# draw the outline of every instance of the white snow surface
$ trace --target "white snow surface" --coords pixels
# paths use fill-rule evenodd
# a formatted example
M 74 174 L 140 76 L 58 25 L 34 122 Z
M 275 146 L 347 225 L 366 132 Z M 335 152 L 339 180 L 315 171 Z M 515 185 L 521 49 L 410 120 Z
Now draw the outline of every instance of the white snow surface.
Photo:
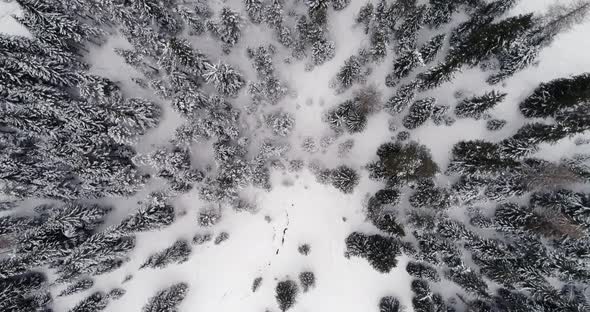
M 365 170 L 353 194 L 345 195 L 330 186 L 318 184 L 312 174 L 305 170 L 299 174 L 273 171 L 273 190 L 269 192 L 252 190 L 246 195 L 256 203 L 256 212 L 237 212 L 224 207 L 222 221 L 211 228 L 200 228 L 196 221 L 196 213 L 206 205 L 194 192 L 177 199 L 176 210 L 186 212 L 170 227 L 158 232 L 140 234 L 130 262 L 117 271 L 97 278 L 94 288 L 79 294 L 55 300 L 54 311 L 66 311 L 95 290 L 107 291 L 114 287 L 123 287 L 128 292 L 120 300 L 111 302 L 105 311 L 138 311 L 159 290 L 177 282 L 189 282 L 189 293 L 180 306 L 180 311 L 258 312 L 279 310 L 274 295 L 276 283 L 288 277 L 297 281 L 300 272 L 310 270 L 316 274 L 316 287 L 307 292 L 299 294 L 292 312 L 331 311 L 347 312 L 376 311 L 379 298 L 393 294 L 411 312 L 410 276 L 405 272 L 406 257 L 400 257 L 398 266 L 387 274 L 378 273 L 363 258 L 344 258 L 345 238 L 353 231 L 376 233 L 376 229 L 365 221 L 362 204 L 367 195 L 379 190 L 381 185 L 369 180 Z M 458 140 L 484 138 L 491 140 L 504 138 L 524 123 L 516 105 L 541 82 L 590 71 L 590 58 L 586 55 L 590 47 L 590 22 L 586 22 L 559 36 L 553 44 L 542 52 L 539 65 L 518 73 L 506 83 L 507 99 L 492 112 L 493 117 L 508 119 L 508 126 L 495 133 L 485 130 L 485 121 L 459 120 L 451 127 L 436 127 L 430 122 L 413 132 L 411 138 L 430 147 L 435 161 L 443 168 L 447 165 L 451 148 Z M 301 63 L 286 65 L 276 56 L 274 60 L 281 76 L 298 94 L 281 102 L 282 109 L 296 114 L 296 130 L 291 136 L 293 147 L 298 147 L 304 136 L 318 138 L 330 132 L 321 119 L 322 112 L 350 96 L 350 92 L 336 95 L 328 84 L 346 58 L 368 43 L 361 29 L 352 27 L 353 17 L 366 1 L 354 0 L 344 11 L 330 13 L 330 33 L 336 44 L 336 55 L 332 60 L 307 73 Z M 374 159 L 376 148 L 394 135 L 388 129 L 388 114 L 381 113 L 371 117 L 367 129 L 361 133 L 341 138 L 324 154 L 318 152 L 305 160 L 320 159 L 330 168 L 342 163 L 357 169 Z M 178 265 L 173 264 L 163 269 L 137 269 L 151 253 L 164 249 L 180 238 L 191 240 L 196 233 L 211 233 L 214 237 L 223 231 L 229 232 L 229 239 L 216 246 L 211 242 L 194 247 L 189 261 Z M 93 51 L 90 57 L 94 71 L 131 85 L 129 78 L 130 67 L 122 69 L 111 48 L 126 46 L 126 41 L 114 38 L 105 46 Z M 455 105 L 454 85 L 459 85 L 468 93 L 479 93 L 492 88 L 485 84 L 485 76 L 477 70 L 467 70 L 451 85 L 444 85 L 432 92 L 441 104 Z M 244 71 L 252 70 L 244 55 L 238 53 L 247 44 L 253 46 L 270 43 L 270 34 L 259 31 L 258 26 L 248 26 L 245 38 L 228 59 Z M 163 144 L 180 120 L 165 102 L 166 117 L 161 126 L 143 139 L 142 145 Z M 10 16 L 19 12 L 17 4 L 0 2 L 0 32 L 24 36 L 28 32 Z M 383 81 L 392 64 L 390 55 L 374 72 L 370 78 L 387 99 L 393 91 L 385 87 Z M 545 146 L 539 153 L 549 160 L 572 152 L 574 147 L 571 139 L 552 146 Z M 510 14 L 545 10 L 549 4 L 566 1 L 548 0 L 523 0 Z M 351 137 L 356 141 L 351 154 L 345 159 L 336 159 L 337 144 Z M 296 250 L 304 242 L 311 246 L 311 253 L 305 257 Z M 256 277 L 263 277 L 261 287 L 254 294 L 250 288 Z M 210 41 L 198 46 L 214 60 L 214 56 L 208 48 Z M 132 205 L 117 201 L 124 213 Z M 231 7 L 240 8 L 241 1 L 231 0 Z M 127 274 L 133 274 L 133 279 L 121 285 Z

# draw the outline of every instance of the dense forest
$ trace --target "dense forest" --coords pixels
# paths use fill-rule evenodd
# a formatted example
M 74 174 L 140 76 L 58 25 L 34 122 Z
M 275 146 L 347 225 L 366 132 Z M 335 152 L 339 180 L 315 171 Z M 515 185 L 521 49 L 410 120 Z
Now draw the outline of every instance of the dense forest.
M 543 66 L 541 54 L 563 34 L 583 23 L 590 9 L 590 1 L 557 2 L 544 12 L 513 14 L 520 0 L 167 0 L 15 0 L 20 12 L 11 17 L 31 35 L 21 36 L 0 30 L 0 311 L 121 311 L 126 296 L 141 296 L 143 312 L 190 311 L 187 300 L 208 285 L 192 285 L 188 268 L 205 248 L 225 248 L 237 237 L 224 220 L 238 214 L 259 215 L 276 230 L 272 239 L 280 242 L 269 257 L 259 255 L 265 268 L 285 250 L 295 225 L 296 206 L 284 208 L 286 221 L 264 214 L 259 202 L 281 187 L 292 197 L 311 196 L 288 189 L 309 175 L 325 194 L 314 209 L 327 209 L 320 204 L 343 195 L 363 222 L 335 220 L 349 224 L 337 256 L 347 262 L 358 261 L 395 282 L 405 279 L 410 299 L 395 291 L 385 291 L 366 311 L 467 312 L 590 312 L 590 102 L 590 73 L 579 73 L 542 82 L 527 90 L 510 88 L 522 72 Z M 272 294 L 258 299 L 269 311 L 297 311 L 299 302 L 328 285 L 323 271 L 314 269 L 313 261 L 322 258 L 313 243 L 298 242 L 289 255 L 307 264 L 280 275 L 253 275 L 248 283 L 235 282 L 231 287 L 249 296 Z M 421 138 L 442 136 L 438 129 L 481 124 L 484 136 L 452 142 L 447 155 L 437 155 Z M 134 278 L 177 266 L 187 270 L 187 279 L 166 280 L 147 294 L 132 284 Z M 546 157 L 545 148 L 569 142 L 574 151 Z M 312 104 L 301 84 L 331 95 Z M 483 87 L 470 88 L 460 76 L 475 72 Z M 505 120 L 496 108 L 512 106 L 517 119 Z M 366 161 L 356 153 L 367 146 L 365 140 L 377 144 Z M 304 113 L 307 106 L 319 111 L 321 132 L 310 126 L 317 115 Z M 148 250 L 145 237 L 173 239 Z M 308 82 L 296 75 L 301 72 L 315 78 Z M 386 126 L 374 131 L 379 120 L 386 120 Z M 454 97 L 441 96 L 441 90 L 450 90 Z M 189 199 L 195 203 L 191 208 L 181 204 Z

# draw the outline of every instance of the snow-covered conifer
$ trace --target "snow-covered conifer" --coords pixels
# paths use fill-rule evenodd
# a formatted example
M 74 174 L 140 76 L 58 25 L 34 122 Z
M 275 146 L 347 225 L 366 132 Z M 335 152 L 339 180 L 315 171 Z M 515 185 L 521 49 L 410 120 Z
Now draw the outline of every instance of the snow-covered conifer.
M 431 116 L 434 108 L 434 104 L 436 103 L 436 99 L 431 97 L 426 98 L 422 99 L 416 101 L 410 106 L 408 114 L 404 117 L 403 122 L 404 127 L 411 130 L 415 129 L 425 123 Z
M 208 83 L 212 83 L 215 87 L 217 91 L 224 95 L 232 97 L 237 95 L 240 89 L 245 85 L 245 81 L 242 74 L 238 71 L 232 67 L 227 64 L 220 63 L 213 65 L 208 65 L 207 71 L 202 75 Z
M 141 265 L 140 269 L 148 267 L 153 268 L 161 269 L 172 263 L 176 263 L 179 264 L 188 261 L 191 252 L 191 248 L 188 241 L 182 240 L 178 240 L 171 246 L 159 252 L 153 254 Z
M 457 117 L 462 118 L 471 118 L 478 119 L 482 118 L 483 114 L 494 107 L 502 101 L 503 101 L 507 94 L 503 93 L 493 90 L 482 95 L 464 99 L 460 102 L 459 102 L 455 108 L 455 113 Z
M 154 296 L 150 298 L 147 304 L 142 307 L 142 312 L 158 312 L 167 311 L 172 312 L 177 311 L 177 306 L 183 301 L 187 294 L 189 286 L 185 283 L 176 283 L 156 293 Z

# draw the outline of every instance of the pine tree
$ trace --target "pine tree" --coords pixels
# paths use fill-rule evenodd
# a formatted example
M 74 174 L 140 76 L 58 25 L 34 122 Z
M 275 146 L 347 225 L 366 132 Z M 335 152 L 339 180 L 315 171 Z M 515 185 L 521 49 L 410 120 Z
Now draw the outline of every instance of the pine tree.
M 426 20 L 429 26 L 436 29 L 445 24 L 450 22 L 453 13 L 458 9 L 458 5 L 457 1 L 431 0 L 430 1 L 430 6 L 427 13 Z
M 364 28 L 365 34 L 368 34 L 369 30 L 369 26 L 373 17 L 374 11 L 374 7 L 372 3 L 373 2 L 367 2 L 366 4 L 362 6 L 357 16 L 356 17 L 355 22 L 359 24 L 363 24 Z
M 445 34 L 441 34 L 433 37 L 420 48 L 419 52 L 424 65 L 434 61 L 434 60 L 441 49 L 444 43 L 446 36 Z
M 375 220 L 378 220 L 383 214 L 386 206 L 395 206 L 399 203 L 400 199 L 400 192 L 395 189 L 382 189 L 377 192 L 372 196 L 370 198 L 367 205 L 367 218 L 371 220 L 375 223 Z
M 403 51 L 417 50 L 418 34 L 425 21 L 425 18 L 427 14 L 427 9 L 425 5 L 421 5 L 410 11 L 403 21 L 399 27 L 395 35 L 397 42 L 395 49 L 395 51 L 399 53 Z
M 568 135 L 567 129 L 559 125 L 539 123 L 535 123 L 526 124 L 522 127 L 511 137 L 501 142 L 501 148 L 504 155 L 514 158 L 521 158 L 537 151 L 539 144 L 545 142 L 550 143 L 554 143 L 564 138 Z
M 239 90 L 245 85 L 245 81 L 242 74 L 238 71 L 230 66 L 226 64 L 220 63 L 213 65 L 207 65 L 208 69 L 203 75 L 203 76 L 207 82 L 213 84 L 219 93 L 227 96 L 234 97 L 238 94 Z
M 420 52 L 415 50 L 409 50 L 404 52 L 394 61 L 393 68 L 393 72 L 387 75 L 386 80 L 386 86 L 391 87 L 396 86 L 400 79 L 407 77 L 415 68 L 424 65 L 424 61 Z
M 460 102 L 459 102 L 455 108 L 455 113 L 457 117 L 462 118 L 468 118 L 481 119 L 485 112 L 495 107 L 499 103 L 503 101 L 507 94 L 503 93 L 493 90 L 482 95 L 464 99 Z
M 182 240 L 178 240 L 171 246 L 159 252 L 153 254 L 141 265 L 140 269 L 148 267 L 161 269 L 172 263 L 176 263 L 179 264 L 188 261 L 191 252 L 191 248 L 188 241 Z
M 345 255 L 347 257 L 353 256 L 365 258 L 373 267 L 376 271 L 383 273 L 387 273 L 397 266 L 397 256 L 401 255 L 400 244 L 396 239 L 379 235 L 367 235 L 357 232 L 353 232 L 346 239 L 346 247 L 347 247 Z
M 403 311 L 403 305 L 402 307 L 399 301 L 399 300 L 394 297 L 391 296 L 381 297 L 379 304 L 379 311 L 382 312 L 398 312 Z
M 316 41 L 312 44 L 311 50 L 312 54 L 311 53 L 311 58 L 314 65 L 320 65 L 330 60 L 334 57 L 335 53 L 335 45 L 333 41 L 323 39 Z
M 539 85 L 524 101 L 520 103 L 519 107 L 524 116 L 528 118 L 541 118 L 554 117 L 560 111 L 564 109 L 573 107 L 590 99 L 590 74 L 581 74 L 583 75 L 574 76 L 570 78 L 562 78 L 553 80 Z
M 409 106 L 414 99 L 416 95 L 417 83 L 409 83 L 411 84 L 406 84 L 399 86 L 395 94 L 387 101 L 385 105 L 385 109 L 392 115 L 398 114 L 402 112 L 405 108 Z
M 269 127 L 275 135 L 280 136 L 287 136 L 291 133 L 293 128 L 295 125 L 295 120 L 291 114 L 282 112 L 276 112 L 265 117 L 267 127 Z
M 460 174 L 472 177 L 486 177 L 495 176 L 501 173 L 513 172 L 519 167 L 519 163 L 509 158 L 505 158 L 499 146 L 493 143 L 477 140 L 475 141 L 463 141 L 456 144 L 453 148 L 451 162 L 447 169 L 447 174 Z
M 355 55 L 353 55 L 347 59 L 344 64 L 340 69 L 336 76 L 336 81 L 338 85 L 338 91 L 341 92 L 350 88 L 354 83 L 359 82 L 362 78 L 362 66 L 361 59 Z
M 406 236 L 404 226 L 398 222 L 398 219 L 395 212 L 384 212 L 380 213 L 378 217 L 371 219 L 372 223 L 380 230 L 390 235 L 395 236 L 402 237 Z
M 440 281 L 440 276 L 435 268 L 425 263 L 420 262 L 416 262 L 410 261 L 406 267 L 406 271 L 412 276 L 422 279 L 426 279 L 431 281 L 436 282 Z
M 89 278 L 83 278 L 70 285 L 69 284 L 67 288 L 60 292 L 61 293 L 57 296 L 67 296 L 80 292 L 90 289 L 94 284 L 93 280 Z
M 388 185 L 398 185 L 404 182 L 411 182 L 419 179 L 430 178 L 439 172 L 439 166 L 431 159 L 430 151 L 425 147 L 415 142 L 411 142 L 406 144 L 396 143 L 387 143 L 380 146 L 377 151 L 378 161 L 369 164 L 368 169 L 370 173 L 370 178 L 378 180 L 385 180 Z
M 108 303 L 108 299 L 104 293 L 100 292 L 96 292 L 81 301 L 69 311 L 71 312 L 76 312 L 97 311 L 102 311 L 107 307 Z
M 240 16 L 237 12 L 233 11 L 228 7 L 225 7 L 221 9 L 220 18 L 219 22 L 215 24 L 211 24 L 210 28 L 215 35 L 221 40 L 221 42 L 230 47 L 234 46 L 239 40 L 242 34 L 242 21 Z
M 412 206 L 418 208 L 428 208 L 438 210 L 443 210 L 448 208 L 451 204 L 451 196 L 450 191 L 446 189 L 441 187 L 436 187 L 434 183 L 430 180 L 424 180 L 419 182 L 414 193 L 409 197 L 409 201 Z
M 481 275 L 477 274 L 473 269 L 466 267 L 462 266 L 458 266 L 445 271 L 445 277 L 456 283 L 462 287 L 466 292 L 476 295 L 484 297 L 488 296 L 488 287 Z
M 363 112 L 355 102 L 351 100 L 347 100 L 347 101 L 328 111 L 324 117 L 326 121 L 330 124 L 330 127 L 337 131 L 345 130 L 351 133 L 355 133 L 363 131 L 367 123 L 367 114 Z
M 184 299 L 188 291 L 188 284 L 184 283 L 176 283 L 158 292 L 152 297 L 149 300 L 147 304 L 142 307 L 142 312 L 178 312 L 178 306 Z
M 510 43 L 508 47 L 498 55 L 498 60 L 500 64 L 498 73 L 489 77 L 488 82 L 493 84 L 502 81 L 523 69 L 534 63 L 538 57 L 540 50 L 550 44 L 558 34 L 570 30 L 573 26 L 582 22 L 587 15 L 590 9 L 590 2 L 586 1 L 577 1 L 568 5 L 556 4 L 551 7 L 546 15 L 536 19 L 536 25 L 520 39 Z
M 411 130 L 417 128 L 423 124 L 431 117 L 436 101 L 436 99 L 431 97 L 426 98 L 422 99 L 416 101 L 410 106 L 408 114 L 404 117 L 403 122 L 404 127 Z
M 244 0 L 245 7 L 247 12 L 250 19 L 253 23 L 257 24 L 261 23 L 264 19 L 263 8 L 263 1 L 261 0 Z
M 426 71 L 421 73 L 417 75 L 418 88 L 420 91 L 424 91 L 438 87 L 443 84 L 449 82 L 453 80 L 456 73 L 460 71 L 461 65 L 459 61 L 455 60 L 449 61 L 442 62 L 432 67 Z
M 505 19 L 499 22 L 486 25 L 469 34 L 466 39 L 462 42 L 452 46 L 450 53 L 447 57 L 447 62 L 464 64 L 473 66 L 496 55 L 504 50 L 513 42 L 517 40 L 525 33 L 535 26 L 532 14 L 521 15 Z
M 34 293 L 40 291 L 47 281 L 47 277 L 43 273 L 32 271 L 19 275 L 0 279 L 0 308 L 3 311 L 9 311 L 14 312 L 26 310 L 28 309 L 32 311 L 43 309 L 43 305 L 40 306 L 34 299 Z
M 344 9 L 350 4 L 351 0 L 332 0 L 332 8 L 333 6 L 334 10 L 339 11 Z
M 148 197 L 148 202 L 138 209 L 138 211 L 121 222 L 120 229 L 124 231 L 132 232 L 139 231 L 147 231 L 157 229 L 172 224 L 175 219 L 174 209 L 164 194 L 160 193 L 153 193 Z
M 275 297 L 281 311 L 286 311 L 294 306 L 298 292 L 299 291 L 296 282 L 289 280 L 285 280 L 279 282 L 276 287 L 275 292 Z
M 339 167 L 331 171 L 331 176 L 330 180 L 332 185 L 341 191 L 346 194 L 353 193 L 354 187 L 358 184 L 359 180 L 359 176 L 357 172 L 353 169 L 346 166 L 339 166 Z

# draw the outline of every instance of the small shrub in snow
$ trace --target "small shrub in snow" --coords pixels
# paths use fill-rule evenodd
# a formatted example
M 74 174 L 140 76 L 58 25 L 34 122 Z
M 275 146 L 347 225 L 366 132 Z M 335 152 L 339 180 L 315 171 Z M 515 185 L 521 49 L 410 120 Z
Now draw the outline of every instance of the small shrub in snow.
M 304 165 L 304 161 L 299 159 L 295 159 L 297 160 L 290 160 L 289 163 L 289 171 L 292 172 L 299 172 L 303 169 Z
M 313 272 L 307 271 L 299 274 L 299 280 L 302 286 L 303 290 L 303 292 L 306 292 L 311 288 L 315 286 L 315 276 Z
M 501 129 L 505 126 L 507 122 L 506 120 L 498 119 L 491 119 L 486 122 L 486 128 L 490 131 L 496 131 Z
M 410 133 L 407 131 L 400 131 L 397 135 L 397 140 L 401 142 L 406 141 L 410 138 Z
M 215 238 L 214 243 L 215 244 L 217 245 L 229 239 L 229 233 L 225 232 L 222 232 Z
M 320 140 L 320 147 L 323 149 L 325 149 L 332 145 L 336 139 L 337 138 L 333 135 L 326 135 L 328 136 L 323 136 Z
M 201 245 L 212 240 L 212 238 L 211 234 L 207 233 L 199 233 L 195 234 L 192 240 L 192 243 L 196 245 Z
M 126 290 L 121 288 L 112 288 L 107 295 L 107 297 L 111 300 L 117 300 L 124 296 L 126 292 Z
M 281 281 L 277 284 L 275 291 L 275 297 L 278 303 L 280 310 L 284 312 L 291 308 L 296 302 L 296 297 L 298 293 L 298 288 L 296 282 L 289 280 Z
M 311 249 L 309 244 L 303 244 L 298 247 L 298 249 L 299 253 L 306 256 L 310 253 Z
M 312 154 L 317 152 L 318 150 L 317 144 L 316 143 L 313 137 L 305 137 L 301 145 L 302 148 L 305 152 L 310 153 Z
M 252 292 L 256 292 L 261 285 L 263 279 L 262 277 L 258 277 L 254 279 L 252 286 Z
M 347 156 L 351 151 L 354 146 L 354 140 L 352 139 L 347 139 L 347 140 L 343 142 L 338 145 L 338 157 L 342 158 L 347 157 Z
M 210 207 L 205 209 L 200 212 L 199 213 L 197 217 L 198 221 L 198 224 L 203 227 L 208 227 L 212 226 L 216 224 L 220 221 L 221 217 L 220 210 L 214 207 Z

